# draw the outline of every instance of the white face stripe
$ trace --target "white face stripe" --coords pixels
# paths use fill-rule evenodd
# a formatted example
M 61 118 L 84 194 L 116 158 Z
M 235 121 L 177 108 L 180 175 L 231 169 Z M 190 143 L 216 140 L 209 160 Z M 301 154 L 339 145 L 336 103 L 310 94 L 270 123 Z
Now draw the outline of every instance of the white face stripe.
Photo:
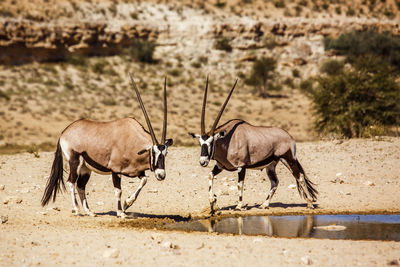
M 160 155 L 161 155 L 161 151 L 159 150 L 157 145 L 154 145 L 153 148 L 153 150 L 155 154 L 154 163 L 155 167 L 157 167 L 157 163 Z

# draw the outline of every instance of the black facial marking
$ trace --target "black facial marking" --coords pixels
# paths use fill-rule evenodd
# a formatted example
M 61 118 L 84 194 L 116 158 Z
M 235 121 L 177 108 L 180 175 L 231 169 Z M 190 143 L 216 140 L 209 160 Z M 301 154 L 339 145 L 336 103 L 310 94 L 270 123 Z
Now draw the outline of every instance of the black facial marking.
M 207 144 L 202 144 L 201 147 L 201 156 L 208 156 L 208 148 Z

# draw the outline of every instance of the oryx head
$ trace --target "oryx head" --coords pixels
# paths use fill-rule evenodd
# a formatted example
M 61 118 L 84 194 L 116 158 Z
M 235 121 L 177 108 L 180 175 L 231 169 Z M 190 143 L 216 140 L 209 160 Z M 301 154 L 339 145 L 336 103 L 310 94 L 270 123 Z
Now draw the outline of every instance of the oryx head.
M 207 99 L 208 83 L 208 75 L 207 78 L 203 102 L 201 118 L 201 134 L 188 133 L 194 138 L 198 138 L 200 143 L 201 149 L 200 161 L 199 162 L 201 166 L 206 167 L 213 156 L 214 155 L 215 141 L 219 139 L 224 137 L 225 132 L 221 132 L 215 133 L 215 130 L 225 108 L 234 90 L 238 80 L 236 80 L 231 90 L 230 91 L 228 96 L 220 110 L 218 114 L 210 131 L 206 134 L 205 127 L 205 112 Z
M 149 154 L 150 160 L 149 162 L 151 171 L 154 171 L 155 175 L 158 180 L 164 180 L 166 176 L 165 169 L 165 158 L 167 154 L 167 148 L 173 144 L 173 139 L 166 139 L 167 121 L 167 107 L 166 84 L 166 76 L 164 83 L 164 117 L 162 134 L 161 143 L 158 142 L 155 136 L 150 120 L 148 116 L 139 92 L 133 78 L 132 74 L 130 74 L 132 85 L 135 91 L 140 105 L 146 120 L 152 140 L 152 145 L 138 152 L 139 155 L 143 154 L 149 150 Z

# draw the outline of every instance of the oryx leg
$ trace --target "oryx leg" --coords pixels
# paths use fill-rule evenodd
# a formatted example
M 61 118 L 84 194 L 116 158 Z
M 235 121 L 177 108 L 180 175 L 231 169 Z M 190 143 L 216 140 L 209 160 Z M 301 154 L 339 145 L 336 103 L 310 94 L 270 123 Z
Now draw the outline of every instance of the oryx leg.
M 276 174 L 276 166 L 278 162 L 276 161 L 272 161 L 268 166 L 266 169 L 267 174 L 269 178 L 271 185 L 270 191 L 267 197 L 265 202 L 260 206 L 263 208 L 269 208 L 270 202 L 278 186 L 279 182 L 278 178 Z
M 213 192 L 213 183 L 215 176 L 221 172 L 222 171 L 222 167 L 221 169 L 218 164 L 216 164 L 209 175 L 208 179 L 209 181 L 209 197 L 210 207 L 211 209 L 210 214 L 212 215 L 214 214 L 216 209 L 217 209 L 216 205 L 217 197 Z
M 129 197 L 125 200 L 123 210 L 126 211 L 134 202 L 137 198 L 140 192 L 144 186 L 147 182 L 147 178 L 143 172 L 139 177 L 140 181 L 140 183 L 135 193 Z
M 309 181 L 305 175 L 304 171 L 301 169 L 300 165 L 297 160 L 293 158 L 291 154 L 290 155 L 286 157 L 281 159 L 282 163 L 291 171 L 296 180 L 298 192 L 307 202 L 307 207 L 310 208 L 314 208 L 314 205 L 312 204 L 313 200 L 314 200 L 309 191 L 306 183 L 306 179 L 308 183 Z
M 82 157 L 80 157 L 80 163 L 78 169 L 77 189 L 81 202 L 83 208 L 86 214 L 90 215 L 91 216 L 96 216 L 96 214 L 92 212 L 89 208 L 86 197 L 85 190 L 86 185 L 89 179 L 91 174 L 91 170 L 87 168 L 87 167 L 84 162 Z
M 241 210 L 242 208 L 243 191 L 244 189 L 244 182 L 246 171 L 246 169 L 244 168 L 239 168 L 238 171 L 238 182 L 237 186 L 239 197 L 239 199 L 237 205 L 236 204 L 235 210 Z
M 123 210 L 122 211 L 121 200 L 122 191 L 121 188 L 121 177 L 117 174 L 113 172 L 112 173 L 112 179 L 114 187 L 114 191 L 117 202 L 117 216 L 123 218 L 124 218 L 127 216 Z
M 73 213 L 78 216 L 79 212 L 78 203 L 76 199 L 75 191 L 75 187 L 78 176 L 78 168 L 80 164 L 79 156 L 76 152 L 72 152 L 69 156 L 69 163 L 70 171 L 68 181 L 67 179 L 67 184 L 69 188 L 73 207 Z

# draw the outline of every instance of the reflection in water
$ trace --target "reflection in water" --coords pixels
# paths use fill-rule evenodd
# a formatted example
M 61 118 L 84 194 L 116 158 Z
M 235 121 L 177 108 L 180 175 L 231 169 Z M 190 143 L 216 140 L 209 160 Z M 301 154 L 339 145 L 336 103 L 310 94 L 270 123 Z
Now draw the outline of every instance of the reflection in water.
M 400 215 L 308 215 L 304 216 L 256 216 L 234 217 L 193 221 L 171 224 L 168 228 L 177 230 L 198 231 L 251 235 L 263 235 L 281 237 L 325 238 L 334 239 L 350 239 L 359 240 L 363 239 L 384 240 L 393 240 L 400 241 Z M 337 225 L 336 229 L 342 229 L 342 231 L 326 231 L 335 227 L 324 227 L 322 226 Z

